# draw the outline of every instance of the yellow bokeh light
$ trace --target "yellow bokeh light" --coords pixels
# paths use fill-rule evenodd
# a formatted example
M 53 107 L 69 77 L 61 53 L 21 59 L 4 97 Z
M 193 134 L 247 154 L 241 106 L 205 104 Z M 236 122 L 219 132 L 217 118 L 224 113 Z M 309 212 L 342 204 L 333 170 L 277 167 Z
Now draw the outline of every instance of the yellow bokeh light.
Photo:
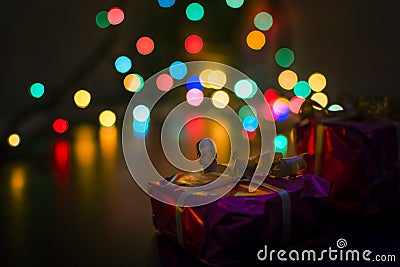
M 74 96 L 74 101 L 77 107 L 82 108 L 86 108 L 90 103 L 91 99 L 91 95 L 88 91 L 84 90 L 80 90 L 76 92 Z
M 11 134 L 8 138 L 8 142 L 11 147 L 16 147 L 20 144 L 21 140 L 21 139 L 19 135 L 15 133 Z
M 123 82 L 124 84 L 125 89 L 131 92 L 137 92 L 141 90 L 143 86 L 143 81 L 139 75 L 135 74 L 130 74 L 125 77 Z
M 324 94 L 324 93 L 318 92 L 320 93 L 315 93 L 311 96 L 311 100 L 315 101 L 316 102 L 322 106 L 322 107 L 326 107 L 328 103 L 328 99 L 327 95 Z M 319 108 L 314 106 L 314 108 L 319 109 L 321 108 Z
M 212 86 L 209 81 L 209 79 L 208 81 L 210 74 L 214 71 L 210 69 L 205 69 L 200 73 L 199 78 L 200 76 L 200 81 L 204 87 L 208 88 L 212 88 Z
M 227 81 L 226 76 L 224 72 L 219 70 L 213 70 L 208 76 L 208 83 L 210 84 L 211 88 L 218 89 L 220 89 L 224 87 Z
M 318 92 L 322 91 L 326 86 L 326 79 L 324 75 L 320 73 L 314 73 L 309 77 L 308 82 L 310 86 L 313 91 Z
M 282 71 L 278 77 L 278 79 L 279 85 L 284 89 L 289 90 L 293 89 L 296 84 L 298 81 L 298 77 L 296 73 L 294 71 L 290 70 L 284 70 L 283 73 Z
M 114 125 L 116 121 L 116 117 L 115 113 L 109 110 L 104 110 L 99 116 L 99 121 L 101 126 L 108 127 L 110 127 Z
M 229 101 L 229 96 L 226 92 L 222 91 L 217 91 L 212 94 L 212 102 L 215 107 L 222 109 L 226 107 L 228 105 Z
M 250 48 L 255 50 L 259 50 L 265 45 L 266 41 L 265 35 L 261 32 L 256 30 L 251 32 L 247 35 L 247 36 L 246 40 L 247 44 Z

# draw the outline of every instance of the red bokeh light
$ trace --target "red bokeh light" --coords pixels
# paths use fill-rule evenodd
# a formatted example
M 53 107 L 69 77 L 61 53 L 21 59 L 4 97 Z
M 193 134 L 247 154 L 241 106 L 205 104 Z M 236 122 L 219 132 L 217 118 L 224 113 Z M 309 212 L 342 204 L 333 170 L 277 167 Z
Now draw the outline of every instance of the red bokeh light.
M 198 53 L 202 50 L 203 46 L 203 42 L 202 38 L 196 35 L 191 35 L 187 37 L 185 41 L 185 47 L 187 52 L 193 54 Z
M 136 47 L 139 53 L 143 55 L 147 55 L 151 53 L 154 49 L 154 42 L 151 38 L 147 37 L 143 37 L 139 38 L 136 44 Z
M 54 131 L 61 134 L 66 132 L 68 130 L 69 124 L 68 126 L 68 121 L 64 119 L 58 118 L 53 123 L 53 127 Z

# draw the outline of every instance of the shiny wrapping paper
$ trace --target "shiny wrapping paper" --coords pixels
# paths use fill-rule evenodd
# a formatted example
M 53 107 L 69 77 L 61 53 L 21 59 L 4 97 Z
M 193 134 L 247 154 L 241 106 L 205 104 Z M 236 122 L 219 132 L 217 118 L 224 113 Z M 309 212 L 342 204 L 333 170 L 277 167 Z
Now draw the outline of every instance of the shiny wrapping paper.
M 329 203 L 338 210 L 348 213 L 377 214 L 394 205 L 395 197 L 398 186 L 399 172 L 398 174 L 399 160 L 398 155 L 399 151 L 398 134 L 399 127 L 394 123 L 384 122 L 368 122 L 343 121 L 335 120 L 317 122 L 313 120 L 308 124 L 296 129 L 297 142 L 297 153 L 308 153 L 305 157 L 308 165 L 306 172 L 313 173 L 332 181 L 332 190 Z
M 180 245 L 194 256 L 210 266 L 222 266 L 246 262 L 246 259 L 255 259 L 257 251 L 266 245 L 275 246 L 276 248 L 310 238 L 321 226 L 325 213 L 330 187 L 330 182 L 315 175 L 308 174 L 289 180 L 267 178 L 263 186 L 259 187 L 255 192 L 249 193 L 248 188 L 249 182 L 241 181 L 225 196 L 206 205 L 195 207 L 179 207 L 167 204 L 151 197 L 154 227 L 162 234 Z M 153 182 L 150 186 L 152 194 L 162 198 L 177 199 L 182 192 L 179 188 L 171 192 L 170 188 Z M 207 182 L 213 179 L 210 175 L 199 174 L 195 175 L 185 174 L 180 174 L 178 179 L 174 178 L 174 183 L 187 186 L 200 178 Z M 207 194 L 200 194 L 193 197 L 207 197 Z

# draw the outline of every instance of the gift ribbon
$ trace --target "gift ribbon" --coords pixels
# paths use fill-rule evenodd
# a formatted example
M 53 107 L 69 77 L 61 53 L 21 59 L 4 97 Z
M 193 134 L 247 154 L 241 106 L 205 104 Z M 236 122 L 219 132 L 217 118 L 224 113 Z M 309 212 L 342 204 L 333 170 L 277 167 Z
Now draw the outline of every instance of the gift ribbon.
M 289 239 L 290 235 L 291 217 L 291 202 L 290 197 L 288 193 L 285 189 L 274 186 L 265 182 L 262 182 L 261 186 L 274 192 L 278 193 L 281 199 L 282 211 L 282 237 L 281 239 L 282 245 L 288 244 Z M 176 208 L 176 226 L 178 242 L 184 249 L 185 245 L 183 233 L 182 213 L 185 200 L 190 194 L 202 191 L 195 188 L 183 192 L 179 197 L 177 201 Z M 215 185 L 215 188 L 221 186 L 225 185 L 229 183 L 236 182 L 232 179 L 227 179 Z M 247 178 L 242 181 L 249 181 Z M 217 174 L 216 172 L 212 174 Z

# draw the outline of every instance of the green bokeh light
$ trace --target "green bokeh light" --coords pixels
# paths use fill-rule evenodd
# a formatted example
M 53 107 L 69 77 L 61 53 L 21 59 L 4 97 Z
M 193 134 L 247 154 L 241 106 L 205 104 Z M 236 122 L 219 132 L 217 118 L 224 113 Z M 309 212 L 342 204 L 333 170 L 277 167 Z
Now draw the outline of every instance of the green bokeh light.
M 272 26 L 273 22 L 273 18 L 272 17 L 269 13 L 265 12 L 261 12 L 257 14 L 254 19 L 254 25 L 260 30 L 264 31 L 269 30 Z
M 257 116 L 257 112 L 255 108 L 253 106 L 249 105 L 244 105 L 246 106 L 241 107 L 238 113 L 239 117 L 242 121 L 247 117 L 249 116 L 253 116 L 255 117 Z
M 204 10 L 203 6 L 197 3 L 192 3 L 188 5 L 186 9 L 186 14 L 188 19 L 194 21 L 198 21 L 202 19 L 204 15 Z
M 279 66 L 287 68 L 288 67 L 294 62 L 294 53 L 291 49 L 287 48 L 281 48 L 276 52 L 275 57 L 276 62 Z
M 35 83 L 31 85 L 30 90 L 30 94 L 35 98 L 39 98 L 43 96 L 44 92 L 44 85 L 40 83 Z
M 311 91 L 311 88 L 307 81 L 299 81 L 294 87 L 294 91 L 295 95 L 299 97 L 306 98 L 310 95 Z
M 108 12 L 106 11 L 100 11 L 96 16 L 96 23 L 99 28 L 106 28 L 111 25 L 110 24 L 108 18 Z
M 244 2 L 244 0 L 226 0 L 227 5 L 232 8 L 238 8 L 242 7 L 242 6 Z

